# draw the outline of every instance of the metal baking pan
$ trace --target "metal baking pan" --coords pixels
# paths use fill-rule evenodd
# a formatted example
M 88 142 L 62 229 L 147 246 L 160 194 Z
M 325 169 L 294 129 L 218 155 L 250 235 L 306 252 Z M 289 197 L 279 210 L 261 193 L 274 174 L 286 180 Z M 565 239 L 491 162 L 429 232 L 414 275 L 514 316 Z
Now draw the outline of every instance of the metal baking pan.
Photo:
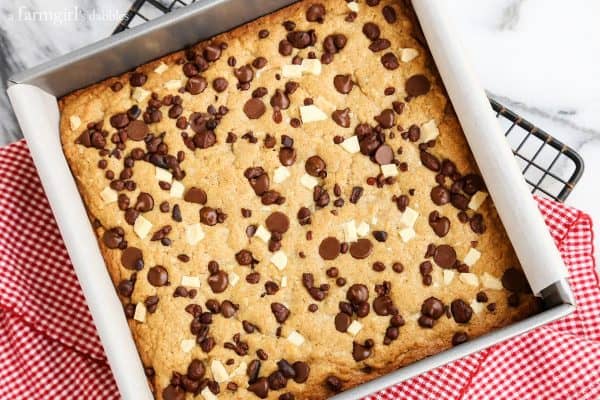
M 122 397 L 134 400 L 152 399 L 143 368 L 115 290 L 105 265 L 79 193 L 62 151 L 60 139 L 57 99 L 67 93 L 129 70 L 139 65 L 267 14 L 295 2 L 291 0 L 204 0 L 130 30 L 18 74 L 10 78 L 8 94 L 30 150 L 92 314 Z M 396 371 L 335 396 L 336 400 L 351 399 L 363 396 L 488 347 L 569 314 L 575 309 L 573 296 L 566 280 L 566 269 L 531 196 L 492 112 L 484 92 L 468 65 L 443 10 L 444 4 L 436 0 L 414 0 L 413 5 L 439 71 L 497 209 L 533 290 L 543 298 L 546 310 L 527 319 L 497 330 L 456 347 L 401 368 Z

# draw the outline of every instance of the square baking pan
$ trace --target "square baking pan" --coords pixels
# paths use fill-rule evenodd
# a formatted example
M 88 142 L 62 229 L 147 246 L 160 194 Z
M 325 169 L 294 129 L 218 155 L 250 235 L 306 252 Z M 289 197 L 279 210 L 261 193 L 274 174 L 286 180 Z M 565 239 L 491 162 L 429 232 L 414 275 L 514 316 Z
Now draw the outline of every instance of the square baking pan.
M 8 94 L 28 145 L 80 282 L 121 394 L 124 399 L 140 400 L 152 399 L 143 368 L 117 295 L 102 257 L 83 203 L 63 153 L 60 139 L 58 98 L 75 90 L 130 70 L 141 64 L 228 30 L 295 2 L 290 0 L 201 0 L 190 6 L 31 69 L 10 78 Z M 414 9 L 438 69 L 486 184 L 533 291 L 544 299 L 545 310 L 538 314 L 407 366 L 335 396 L 337 400 L 358 398 L 488 347 L 569 314 L 575 309 L 574 299 L 566 279 L 566 269 L 523 178 L 516 162 L 491 109 L 486 95 L 466 61 L 460 44 L 444 11 L 445 3 L 438 0 L 412 0 Z

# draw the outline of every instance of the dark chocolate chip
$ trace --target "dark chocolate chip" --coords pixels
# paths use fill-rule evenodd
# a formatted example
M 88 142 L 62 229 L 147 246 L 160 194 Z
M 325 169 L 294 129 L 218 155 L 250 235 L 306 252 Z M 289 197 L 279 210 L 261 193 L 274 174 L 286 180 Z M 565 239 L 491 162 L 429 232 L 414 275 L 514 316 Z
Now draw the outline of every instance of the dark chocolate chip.
M 405 86 L 406 93 L 411 97 L 416 97 L 428 93 L 431 87 L 431 84 L 428 78 L 421 74 L 417 74 L 419 75 L 414 75 L 407 80 Z
M 149 283 L 154 286 L 157 287 L 165 286 L 168 282 L 168 272 L 163 266 L 157 265 L 149 269 L 147 277 Z

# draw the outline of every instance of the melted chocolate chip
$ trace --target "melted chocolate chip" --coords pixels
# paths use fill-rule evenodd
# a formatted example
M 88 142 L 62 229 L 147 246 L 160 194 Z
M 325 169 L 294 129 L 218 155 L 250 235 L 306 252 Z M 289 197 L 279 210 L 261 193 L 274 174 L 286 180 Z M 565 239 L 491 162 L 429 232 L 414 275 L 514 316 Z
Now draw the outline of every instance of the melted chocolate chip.
M 323 239 L 319 247 L 319 253 L 322 258 L 326 260 L 332 260 L 336 258 L 340 253 L 340 243 L 337 238 L 333 237 L 328 237 Z
M 438 185 L 431 190 L 430 196 L 433 203 L 440 206 L 446 204 L 451 201 L 450 200 L 450 193 L 445 187 Z
M 451 302 L 451 310 L 454 320 L 458 323 L 465 323 L 469 322 L 473 314 L 473 310 L 469 304 L 460 299 L 458 299 Z
M 506 270 L 503 275 L 501 280 L 504 288 L 512 292 L 519 293 L 524 293 L 530 291 L 526 278 L 523 272 L 517 268 L 511 267 Z
M 434 297 L 428 297 L 423 303 L 421 309 L 421 313 L 425 316 L 435 319 L 439 319 L 444 313 L 444 305 L 442 301 Z
M 436 264 L 441 267 L 446 269 L 451 268 L 455 265 L 457 256 L 454 248 L 448 245 L 442 244 L 436 248 L 434 253 L 433 258 Z
M 132 140 L 136 141 L 140 141 L 145 138 L 149 131 L 148 127 L 143 121 L 135 120 L 130 122 L 126 129 L 127 136 Z
M 384 165 L 389 164 L 393 161 L 394 157 L 394 153 L 393 149 L 389 146 L 385 144 L 379 147 L 375 152 L 374 157 L 375 161 L 380 165 Z
M 207 201 L 207 196 L 205 191 L 199 188 L 193 187 L 192 187 L 185 193 L 184 198 L 184 200 L 188 202 L 200 204 L 204 205 Z
M 431 227 L 438 237 L 442 237 L 446 236 L 450 229 L 450 221 L 447 217 L 441 216 L 438 211 L 432 211 L 429 216 L 428 222 Z
M 229 282 L 227 273 L 223 271 L 218 271 L 215 273 L 208 277 L 208 283 L 214 293 L 220 293 L 226 290 Z
M 143 267 L 143 254 L 141 250 L 135 247 L 128 247 L 121 253 L 121 264 L 126 268 L 132 270 L 141 270 Z
M 337 110 L 332 113 L 332 118 L 336 124 L 344 128 L 346 128 L 350 127 L 350 108 L 346 108 L 342 110 Z
M 352 257 L 356 259 L 362 259 L 366 258 L 371 254 L 373 249 L 373 245 L 370 239 L 362 238 L 357 241 L 352 243 L 349 250 Z
M 262 100 L 255 98 L 250 98 L 245 104 L 243 108 L 244 112 L 249 119 L 257 119 L 261 117 L 266 111 L 266 107 Z
M 285 213 L 279 212 L 273 212 L 266 220 L 266 225 L 269 231 L 284 234 L 289 228 L 289 219 Z

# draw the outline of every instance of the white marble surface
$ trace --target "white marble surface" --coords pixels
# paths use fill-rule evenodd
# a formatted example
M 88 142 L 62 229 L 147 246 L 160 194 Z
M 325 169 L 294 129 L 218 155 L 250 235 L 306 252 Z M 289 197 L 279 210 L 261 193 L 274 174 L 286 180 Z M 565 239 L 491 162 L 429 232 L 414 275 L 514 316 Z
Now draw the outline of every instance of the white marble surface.
M 593 180 L 600 175 L 600 25 L 600 2 L 595 0 L 459 0 L 452 0 L 447 3 L 460 35 L 484 86 L 493 97 L 580 152 L 587 164 L 584 176 L 567 202 L 591 214 L 596 221 L 600 221 L 600 185 Z M 0 0 L 0 87 L 12 72 L 26 68 L 108 36 L 134 0 Z M 3 91 L 0 95 L 0 145 L 17 140 L 20 136 Z M 146 7 L 147 14 L 157 15 L 156 11 Z M 600 248 L 600 235 L 596 236 L 596 249 Z

